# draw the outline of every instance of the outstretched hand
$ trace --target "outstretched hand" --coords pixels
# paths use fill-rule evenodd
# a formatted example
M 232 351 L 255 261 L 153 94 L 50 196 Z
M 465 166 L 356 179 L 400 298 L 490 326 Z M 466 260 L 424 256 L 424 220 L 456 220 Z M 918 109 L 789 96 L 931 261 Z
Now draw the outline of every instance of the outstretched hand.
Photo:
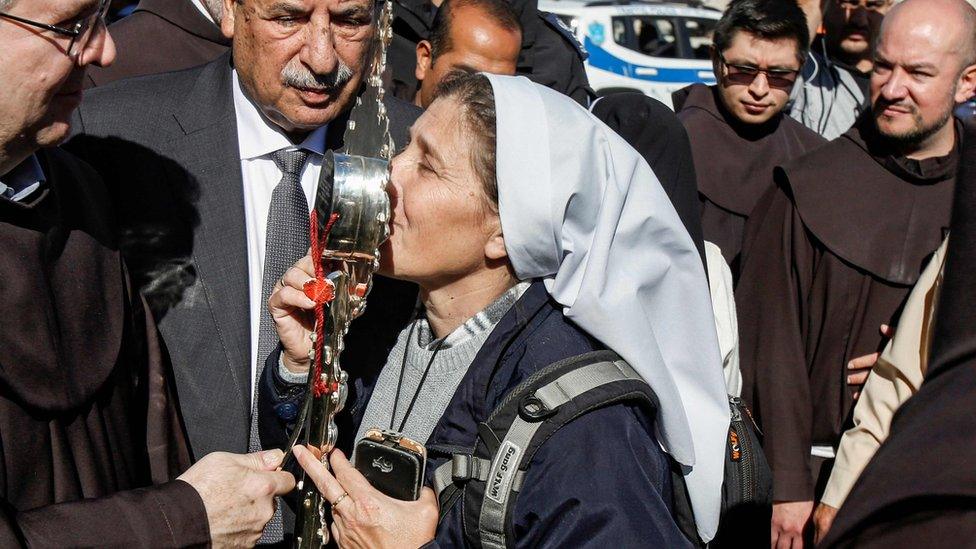
M 419 547 L 434 539 L 439 513 L 436 497 L 431 489 L 425 487 L 417 501 L 403 501 L 392 498 L 375 489 L 363 475 L 353 467 L 341 451 L 334 450 L 328 459 L 335 475 L 304 446 L 295 446 L 294 455 L 325 499 L 332 504 L 333 523 L 330 529 L 340 548 L 366 548 Z

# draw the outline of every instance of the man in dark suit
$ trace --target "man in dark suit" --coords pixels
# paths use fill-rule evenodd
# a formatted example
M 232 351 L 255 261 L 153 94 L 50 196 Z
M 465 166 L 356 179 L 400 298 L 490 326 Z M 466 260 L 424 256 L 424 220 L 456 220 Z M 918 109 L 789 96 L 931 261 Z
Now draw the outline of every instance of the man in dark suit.
M 100 86 L 124 78 L 180 70 L 201 65 L 213 60 L 229 49 L 230 39 L 223 35 L 219 26 L 222 13 L 222 6 L 220 0 L 142 0 L 131 15 L 111 25 L 110 30 L 116 43 L 118 54 L 117 61 L 109 67 L 95 67 L 88 72 L 88 86 Z
M 372 0 L 295 2 L 252 0 L 242 3 L 226 0 L 222 29 L 234 39 L 232 53 L 196 69 L 126 80 L 90 91 L 78 112 L 71 148 L 97 166 L 108 182 L 119 208 L 124 252 L 160 323 L 160 329 L 172 355 L 179 397 L 194 457 L 219 449 L 240 452 L 255 447 L 252 407 L 255 381 L 277 340 L 266 306 L 268 295 L 285 270 L 308 250 L 308 218 L 325 150 L 341 149 L 348 114 L 363 84 L 374 21 Z M 343 359 L 352 376 L 380 368 L 401 324 L 408 320 L 416 294 L 412 286 L 376 279 L 368 311 L 352 325 Z M 408 128 L 420 110 L 399 100 L 386 102 L 395 146 L 404 146 Z

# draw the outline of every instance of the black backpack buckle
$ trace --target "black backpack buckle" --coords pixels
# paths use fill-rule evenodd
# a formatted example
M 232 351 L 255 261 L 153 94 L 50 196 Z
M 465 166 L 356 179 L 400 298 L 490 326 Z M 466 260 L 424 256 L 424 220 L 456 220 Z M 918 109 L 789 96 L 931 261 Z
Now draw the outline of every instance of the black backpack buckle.
M 537 422 L 545 420 L 555 414 L 556 409 L 550 409 L 538 398 L 533 394 L 524 397 L 520 402 L 519 407 L 519 414 L 524 420 L 532 422 Z

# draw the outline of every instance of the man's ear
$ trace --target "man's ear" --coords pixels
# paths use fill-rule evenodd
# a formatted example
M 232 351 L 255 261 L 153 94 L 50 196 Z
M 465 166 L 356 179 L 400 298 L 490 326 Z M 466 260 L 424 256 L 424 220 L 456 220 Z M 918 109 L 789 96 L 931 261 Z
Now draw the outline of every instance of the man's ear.
M 430 42 L 426 40 L 421 40 L 416 47 L 416 58 L 417 60 L 415 72 L 415 76 L 418 81 L 423 81 L 425 78 L 432 65 L 431 46 Z
M 505 247 L 504 237 L 501 232 L 497 232 L 490 237 L 485 246 L 485 257 L 491 260 L 501 260 L 508 257 L 507 249 Z
M 238 4 L 237 0 L 223 0 L 223 17 L 221 21 L 221 32 L 225 38 L 232 39 L 234 34 L 236 11 Z
M 719 54 L 717 50 L 714 45 L 710 47 L 711 59 L 713 67 L 713 73 L 715 76 L 716 80 L 719 80 L 719 75 L 721 75 L 721 70 L 722 68 L 720 63 Z
M 963 70 L 958 81 L 954 99 L 956 103 L 961 103 L 971 100 L 976 92 L 976 65 L 970 65 Z

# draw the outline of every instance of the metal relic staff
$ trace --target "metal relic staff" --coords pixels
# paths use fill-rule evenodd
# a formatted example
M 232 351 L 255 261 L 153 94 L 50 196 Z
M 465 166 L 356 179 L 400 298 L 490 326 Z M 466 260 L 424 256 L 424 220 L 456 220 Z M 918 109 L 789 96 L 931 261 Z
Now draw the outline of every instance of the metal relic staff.
M 389 130 L 389 121 L 383 101 L 383 76 L 386 66 L 386 50 L 392 36 L 392 0 L 385 0 L 379 15 L 374 33 L 370 70 L 363 93 L 355 101 L 344 136 L 345 150 L 341 153 L 327 152 L 324 159 L 313 212 L 312 240 L 313 258 L 317 259 L 315 287 L 306 291 L 316 296 L 316 323 L 308 382 L 308 393 L 287 449 L 297 443 L 304 444 L 325 463 L 337 440 L 336 414 L 343 409 L 347 394 L 347 375 L 341 368 L 339 359 L 350 323 L 364 311 L 373 275 L 379 264 L 379 247 L 389 235 L 390 201 L 386 191 L 393 145 Z M 303 472 L 299 483 L 300 497 L 297 511 L 295 546 L 303 548 L 320 547 L 330 540 L 325 518 L 324 499 Z

